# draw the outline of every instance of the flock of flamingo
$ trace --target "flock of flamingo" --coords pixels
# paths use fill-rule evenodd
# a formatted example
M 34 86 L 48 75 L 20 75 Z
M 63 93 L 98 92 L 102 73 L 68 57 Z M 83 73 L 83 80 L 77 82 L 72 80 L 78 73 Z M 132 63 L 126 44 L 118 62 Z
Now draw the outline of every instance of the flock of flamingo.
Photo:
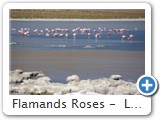
M 82 28 L 79 27 L 75 28 L 71 30 L 70 30 L 67 28 L 60 28 L 50 29 L 52 28 L 38 29 L 30 30 L 30 28 L 22 28 L 18 29 L 14 28 L 11 28 L 11 32 L 13 33 L 17 33 L 21 36 L 26 37 L 26 36 L 30 36 L 31 33 L 35 35 L 41 37 L 39 36 L 53 37 L 57 37 L 61 38 L 68 39 L 69 34 L 70 35 L 74 38 L 72 39 L 77 39 L 77 35 L 79 34 L 83 34 L 87 36 L 89 37 L 87 38 L 91 38 L 91 36 L 94 36 L 96 40 L 97 39 L 101 38 L 101 34 L 106 34 L 109 39 L 112 34 L 121 34 L 121 39 L 124 40 L 132 40 L 134 39 L 134 35 L 132 34 L 126 34 L 129 33 L 129 30 L 124 28 L 116 29 L 112 29 L 106 30 L 106 28 L 102 28 L 100 27 L 97 29 L 92 30 L 89 28 Z

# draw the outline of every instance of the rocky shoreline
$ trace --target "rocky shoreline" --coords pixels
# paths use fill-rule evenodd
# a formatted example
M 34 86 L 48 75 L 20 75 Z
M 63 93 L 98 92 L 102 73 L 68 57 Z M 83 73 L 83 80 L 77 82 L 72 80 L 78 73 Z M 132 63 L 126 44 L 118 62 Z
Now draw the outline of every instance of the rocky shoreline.
M 78 75 L 72 75 L 67 77 L 66 79 L 67 83 L 66 84 L 62 83 L 52 82 L 55 80 L 52 80 L 43 73 L 44 72 L 39 71 L 25 72 L 20 69 L 17 69 L 10 72 L 10 78 L 9 85 L 10 89 L 9 91 L 10 95 L 138 95 L 139 93 L 136 87 L 136 83 L 128 82 L 124 80 L 123 79 L 121 75 L 112 75 L 108 78 L 101 78 L 93 80 L 87 79 L 89 80 L 81 80 Z

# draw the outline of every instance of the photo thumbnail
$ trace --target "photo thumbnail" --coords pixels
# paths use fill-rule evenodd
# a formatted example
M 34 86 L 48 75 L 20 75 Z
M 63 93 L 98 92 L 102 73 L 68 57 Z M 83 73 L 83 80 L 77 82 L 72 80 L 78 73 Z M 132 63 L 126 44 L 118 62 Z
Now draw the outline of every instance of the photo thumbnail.
M 10 12 L 10 80 L 10 94 L 31 95 L 50 95 L 81 94 L 95 94 L 118 95 L 135 95 L 139 94 L 136 87 L 136 81 L 140 76 L 145 74 L 145 9 L 104 9 L 100 10 L 92 9 L 41 9 L 11 9 Z
M 151 96 L 156 92 L 158 85 L 156 79 L 152 76 L 151 71 L 151 6 L 146 3 L 24 3 L 6 3 L 3 8 L 3 61 L 5 61 L 5 67 L 3 67 L 3 112 L 8 115 L 147 115 L 151 113 Z

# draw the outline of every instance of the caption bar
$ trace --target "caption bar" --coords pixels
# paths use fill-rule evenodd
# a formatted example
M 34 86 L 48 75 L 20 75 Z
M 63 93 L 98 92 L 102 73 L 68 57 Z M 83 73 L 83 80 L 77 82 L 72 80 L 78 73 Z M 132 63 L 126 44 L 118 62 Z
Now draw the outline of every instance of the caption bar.
M 139 95 L 131 95 L 133 96 L 127 95 L 122 95 L 124 96 L 119 95 L 111 96 L 110 95 L 104 96 L 106 95 L 98 96 L 93 96 L 95 95 L 89 96 L 85 95 L 79 96 L 41 96 L 37 97 L 36 95 L 34 96 L 27 96 L 27 100 L 25 96 L 14 96 L 10 96 L 10 98 L 9 109 L 4 110 L 5 113 L 11 115 L 146 115 L 150 113 L 151 109 L 151 99 L 150 97 L 146 97 Z M 86 100 L 83 99 L 85 98 Z

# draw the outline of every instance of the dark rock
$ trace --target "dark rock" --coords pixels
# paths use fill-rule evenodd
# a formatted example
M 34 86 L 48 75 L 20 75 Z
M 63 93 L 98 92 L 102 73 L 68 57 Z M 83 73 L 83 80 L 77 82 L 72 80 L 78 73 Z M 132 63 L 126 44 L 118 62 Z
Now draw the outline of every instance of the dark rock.
M 122 76 L 120 75 L 112 75 L 111 74 L 110 79 L 117 80 L 123 80 Z

